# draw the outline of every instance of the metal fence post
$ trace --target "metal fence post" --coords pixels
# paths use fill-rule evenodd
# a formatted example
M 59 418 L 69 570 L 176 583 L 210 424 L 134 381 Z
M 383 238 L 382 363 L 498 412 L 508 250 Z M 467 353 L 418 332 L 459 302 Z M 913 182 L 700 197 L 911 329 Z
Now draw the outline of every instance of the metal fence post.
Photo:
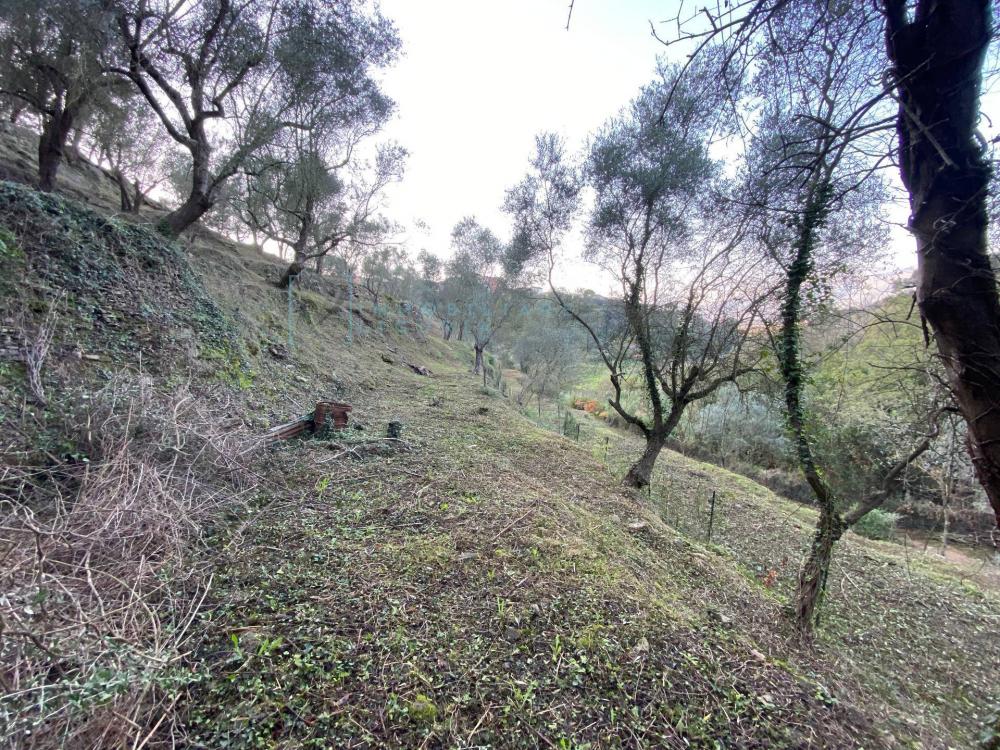
M 707 542 L 711 543 L 714 521 L 716 498 L 716 491 L 713 490 L 710 501 L 710 514 L 707 537 Z

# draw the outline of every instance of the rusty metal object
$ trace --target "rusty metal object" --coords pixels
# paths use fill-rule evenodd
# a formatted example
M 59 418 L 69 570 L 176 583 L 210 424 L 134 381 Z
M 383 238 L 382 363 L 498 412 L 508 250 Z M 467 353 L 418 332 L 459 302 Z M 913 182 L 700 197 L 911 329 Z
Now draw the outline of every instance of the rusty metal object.
M 299 436 L 307 432 L 311 432 L 313 427 L 313 419 L 312 414 L 287 423 L 274 427 L 265 434 L 265 440 L 269 441 L 288 440 Z
M 321 401 L 317 402 L 314 412 L 287 423 L 274 427 L 265 434 L 265 441 L 289 440 L 307 434 L 311 434 L 318 437 L 324 437 L 330 429 L 338 430 L 346 428 L 350 413 L 353 407 L 347 403 Z
M 346 403 L 334 402 L 317 402 L 313 418 L 313 429 L 317 434 L 330 427 L 337 430 L 346 428 L 352 406 Z

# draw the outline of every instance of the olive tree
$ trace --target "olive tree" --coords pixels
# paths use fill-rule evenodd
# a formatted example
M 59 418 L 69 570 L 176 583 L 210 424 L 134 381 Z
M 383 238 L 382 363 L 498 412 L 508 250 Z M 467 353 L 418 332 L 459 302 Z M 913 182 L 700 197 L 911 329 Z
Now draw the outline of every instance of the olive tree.
M 519 405 L 525 405 L 532 397 L 536 399 L 540 415 L 542 398 L 556 399 L 569 384 L 577 372 L 583 350 L 577 332 L 579 328 L 558 304 L 551 300 L 545 299 L 536 303 L 518 336 L 513 348 L 523 376 L 521 387 L 515 398 Z
M 46 192 L 52 190 L 72 130 L 79 127 L 86 113 L 106 106 L 119 79 L 108 72 L 107 63 L 112 24 L 107 2 L 96 0 L 5 0 L 0 6 L 0 46 L 5 52 L 0 58 L 0 94 L 7 98 L 12 109 L 11 117 L 14 121 L 24 108 L 38 117 L 41 131 L 38 146 L 38 187 Z
M 158 135 L 158 120 L 152 110 L 138 103 L 134 94 L 130 97 L 120 96 L 92 114 L 87 123 L 87 132 L 90 137 L 92 158 L 107 166 L 119 189 L 121 211 L 138 214 L 149 193 L 168 178 L 168 157 L 172 155 L 172 144 Z
M 677 70 L 663 69 L 658 79 L 646 87 L 627 109 L 594 135 L 582 170 L 582 180 L 592 192 L 594 200 L 585 224 L 588 245 L 585 257 L 599 265 L 617 283 L 618 324 L 598 333 L 597 321 L 588 318 L 552 283 L 558 248 L 570 227 L 581 180 L 566 164 L 562 146 L 553 136 L 539 138 L 530 174 L 508 194 L 506 209 L 514 216 L 516 257 L 520 262 L 547 262 L 550 289 L 558 302 L 588 331 L 608 371 L 613 393 L 608 404 L 646 439 L 645 451 L 624 476 L 623 483 L 636 488 L 648 486 L 657 457 L 688 406 L 754 370 L 761 352 L 754 339 L 769 287 L 758 260 L 744 250 L 746 218 L 738 211 L 722 215 L 716 166 L 707 154 L 709 99 L 676 90 Z M 647 407 L 642 411 L 627 408 L 622 395 L 633 386 L 641 390 Z
M 279 284 L 284 287 L 313 260 L 321 271 L 323 260 L 331 254 L 344 261 L 377 248 L 393 227 L 381 214 L 381 197 L 386 186 L 400 178 L 405 151 L 393 144 L 381 144 L 372 161 L 353 158 L 353 146 L 335 156 L 335 148 L 322 144 L 322 130 L 292 131 L 291 144 L 283 143 L 265 150 L 261 156 L 249 164 L 242 181 L 242 190 L 236 201 L 238 216 L 254 231 L 292 251 L 292 259 Z
M 371 297 L 376 309 L 386 297 L 398 301 L 404 299 L 414 275 L 412 264 L 405 251 L 393 245 L 384 245 L 365 254 L 361 264 L 361 276 L 363 285 Z
M 849 55 L 864 57 L 878 51 L 880 71 L 873 79 L 852 82 L 868 95 L 860 112 L 882 107 L 895 131 L 873 155 L 886 162 L 894 160 L 910 199 L 909 227 L 917 246 L 917 305 L 947 369 L 950 384 L 968 429 L 968 447 L 978 478 L 990 500 L 1000 530 L 1000 295 L 995 268 L 990 263 L 988 236 L 991 165 L 988 149 L 978 130 L 986 58 L 996 36 L 991 0 L 881 0 L 875 3 L 791 3 L 787 0 L 742 0 L 726 7 L 709 2 L 677 19 L 665 44 L 681 42 L 693 46 L 692 65 L 705 53 L 725 61 L 719 80 L 729 84 L 741 101 L 740 88 L 755 75 L 760 51 L 769 47 L 790 59 L 811 54 L 809 45 L 787 44 L 780 25 L 804 9 L 811 19 L 800 39 L 821 39 L 830 27 L 850 23 L 857 34 L 867 36 L 869 44 L 853 46 Z
M 508 273 L 506 267 L 507 249 L 495 234 L 472 217 L 466 217 L 457 223 L 452 232 L 452 244 L 456 252 L 448 264 L 448 278 L 446 283 L 463 332 L 467 329 L 473 338 L 474 358 L 473 372 L 478 374 L 483 366 L 483 354 L 501 328 L 510 321 L 520 305 L 521 290 L 517 287 L 519 280 L 516 273 Z
M 877 77 L 879 62 L 872 49 L 877 26 L 862 11 L 829 17 L 824 8 L 815 7 L 812 13 L 778 13 L 769 19 L 772 30 L 782 36 L 797 55 L 776 54 L 769 48 L 762 49 L 752 89 L 766 102 L 758 118 L 760 125 L 747 156 L 745 198 L 760 206 L 758 239 L 782 278 L 781 311 L 775 342 L 789 430 L 798 464 L 820 508 L 816 531 L 800 571 L 796 601 L 796 622 L 802 636 L 809 638 L 816 623 L 835 544 L 849 528 L 882 504 L 893 491 L 904 470 L 930 447 L 943 405 L 935 394 L 922 411 L 910 440 L 901 441 L 879 465 L 880 478 L 873 489 L 850 503 L 839 496 L 846 487 L 832 483 L 806 392 L 809 376 L 802 343 L 803 322 L 835 278 L 886 241 L 882 210 L 885 199 L 877 154 L 886 134 L 886 120 L 867 84 Z
M 294 106 L 336 90 L 344 99 L 377 89 L 372 70 L 387 64 L 394 58 L 399 44 L 392 24 L 360 2 L 348 0 L 327 3 L 316 0 L 200 0 L 181 4 L 168 0 L 127 0 L 118 7 L 117 24 L 125 62 L 116 71 L 134 82 L 169 134 L 190 156 L 189 188 L 182 204 L 163 219 L 159 229 L 169 236 L 177 236 L 213 207 L 224 184 L 286 128 L 302 127 L 286 118 Z

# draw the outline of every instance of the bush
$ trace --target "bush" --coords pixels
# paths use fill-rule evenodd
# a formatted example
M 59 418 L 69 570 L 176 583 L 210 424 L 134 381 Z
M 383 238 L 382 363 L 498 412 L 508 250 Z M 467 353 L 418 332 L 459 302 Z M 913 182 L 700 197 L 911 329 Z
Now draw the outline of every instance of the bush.
M 878 509 L 874 509 L 861 518 L 852 528 L 857 533 L 870 539 L 883 540 L 890 539 L 893 535 L 899 518 L 899 514 Z

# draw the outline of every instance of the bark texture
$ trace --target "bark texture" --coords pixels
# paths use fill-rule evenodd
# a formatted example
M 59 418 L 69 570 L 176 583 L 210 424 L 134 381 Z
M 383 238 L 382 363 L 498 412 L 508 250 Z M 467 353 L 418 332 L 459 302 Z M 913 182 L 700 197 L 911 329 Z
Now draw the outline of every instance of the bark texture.
M 638 489 L 642 489 L 650 485 L 651 475 L 656 461 L 666 442 L 666 438 L 654 435 L 647 437 L 646 447 L 643 454 L 629 469 L 621 482 L 626 486 Z
M 156 227 L 165 236 L 175 240 L 185 230 L 194 224 L 214 206 L 214 201 L 208 194 L 193 192 L 190 196 L 176 209 L 163 218 Z
M 904 0 L 884 0 L 887 22 L 887 49 L 894 71 L 900 105 L 897 122 L 901 176 L 911 198 L 910 228 L 917 242 L 918 275 L 917 300 L 922 317 L 928 323 L 948 373 L 957 402 L 968 425 L 969 449 L 978 476 L 1000 524 L 1000 298 L 987 250 L 987 194 L 991 173 L 984 143 L 977 132 L 983 63 L 992 32 L 991 0 L 919 0 L 914 14 L 909 17 Z
M 65 156 L 66 145 L 74 120 L 74 112 L 66 107 L 53 116 L 45 118 L 42 131 L 38 145 L 38 186 L 41 191 L 50 192 L 55 188 L 55 183 L 58 170 Z

